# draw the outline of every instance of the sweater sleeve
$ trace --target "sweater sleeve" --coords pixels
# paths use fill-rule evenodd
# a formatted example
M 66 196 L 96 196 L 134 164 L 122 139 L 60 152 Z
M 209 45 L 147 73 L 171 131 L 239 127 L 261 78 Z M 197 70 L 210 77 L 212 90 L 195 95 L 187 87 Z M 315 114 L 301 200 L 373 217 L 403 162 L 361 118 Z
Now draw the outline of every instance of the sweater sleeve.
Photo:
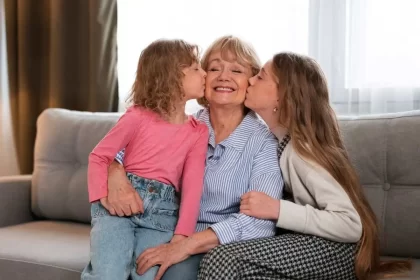
M 190 149 L 185 161 L 182 178 L 181 199 L 178 222 L 175 230 L 175 234 L 189 236 L 194 233 L 198 217 L 201 197 L 203 188 L 203 182 L 205 166 L 205 161 L 207 152 L 209 135 L 207 126 L 203 124 L 200 124 L 201 132 L 200 130 L 200 135 L 194 146 Z
M 309 192 L 316 202 L 318 209 L 310 205 L 299 205 L 289 201 L 282 200 L 280 203 L 280 214 L 277 222 L 277 226 L 283 228 L 302 233 L 314 235 L 338 242 L 358 242 L 361 237 L 362 231 L 361 220 L 350 199 L 342 187 L 327 171 L 321 168 L 315 169 L 308 166 L 308 174 L 296 174 L 301 178 L 303 178 L 303 182 L 292 187 L 294 195 L 299 192 L 299 188 L 306 188 L 305 192 Z M 302 168 L 296 168 L 297 172 L 302 171 Z
M 95 147 L 89 156 L 88 167 L 88 183 L 89 201 L 92 202 L 107 196 L 107 186 L 108 168 L 114 159 L 117 152 L 126 147 L 134 136 L 138 127 L 139 127 L 141 118 L 138 113 L 133 109 L 129 109 L 118 121 L 116 124 Z

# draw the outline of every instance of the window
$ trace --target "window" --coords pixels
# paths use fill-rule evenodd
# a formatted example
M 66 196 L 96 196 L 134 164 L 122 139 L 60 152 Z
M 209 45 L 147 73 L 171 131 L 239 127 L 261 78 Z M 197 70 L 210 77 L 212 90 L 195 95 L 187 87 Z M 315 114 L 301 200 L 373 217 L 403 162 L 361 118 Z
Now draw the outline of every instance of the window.
M 211 0 L 187 0 L 179 1 L 157 0 L 150 1 L 142 0 L 119 0 L 118 5 L 118 63 L 120 100 L 123 108 L 125 100 L 133 82 L 138 60 L 141 50 L 154 40 L 161 38 L 180 38 L 199 45 L 202 52 L 218 37 L 229 34 L 241 37 L 253 45 L 263 63 L 267 60 L 276 52 L 287 50 L 292 50 L 307 54 L 308 50 L 308 15 L 309 1 L 281 1 L 275 0 L 259 2 L 248 0 Z M 201 107 L 194 101 L 190 101 L 185 109 L 190 113 L 197 111 Z
M 420 19 L 417 15 L 420 10 L 420 0 L 339 0 L 267 0 L 261 1 L 241 0 L 172 0 L 118 0 L 118 41 L 119 47 L 118 64 L 121 109 L 125 109 L 124 102 L 133 82 L 139 55 L 142 49 L 154 40 L 161 38 L 181 38 L 199 45 L 203 51 L 218 37 L 229 34 L 238 36 L 251 43 L 255 48 L 263 64 L 275 53 L 283 51 L 291 51 L 312 56 L 319 62 L 327 77 L 329 85 L 332 105 L 338 114 L 353 115 L 393 112 L 420 109 L 420 28 Z M 187 104 L 187 112 L 192 113 L 200 107 L 194 100 Z

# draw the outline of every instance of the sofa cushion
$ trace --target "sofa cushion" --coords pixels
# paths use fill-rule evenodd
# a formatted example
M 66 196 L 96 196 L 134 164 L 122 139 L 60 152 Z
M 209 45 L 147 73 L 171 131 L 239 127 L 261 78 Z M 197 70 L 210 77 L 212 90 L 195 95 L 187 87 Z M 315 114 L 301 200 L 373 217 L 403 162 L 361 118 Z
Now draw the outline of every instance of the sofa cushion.
M 45 277 L 29 277 L 25 279 L 53 279 L 50 275 L 60 275 L 56 279 L 68 279 L 60 276 L 67 275 L 70 277 L 78 276 L 80 280 L 80 273 L 87 264 L 89 260 L 89 242 L 90 226 L 82 224 L 64 222 L 44 221 L 37 221 L 18 225 L 0 228 L 0 269 L 5 276 L 5 269 L 9 270 L 13 273 L 9 279 L 21 279 L 16 275 L 31 275 L 36 272 L 41 274 L 45 273 Z M 76 278 L 67 278 L 70 279 L 78 279 Z
M 83 224 L 46 221 L 39 221 L 20 225 L 0 228 L 0 266 L 1 276 L 16 280 L 36 279 L 51 280 L 59 279 L 64 280 L 73 280 L 80 279 L 80 274 L 83 269 L 89 260 L 89 239 L 90 227 Z M 409 273 L 409 277 L 393 278 L 395 280 L 409 280 L 420 279 L 420 260 L 413 260 L 414 269 Z M 389 256 L 382 259 L 390 260 Z
M 405 257 L 420 257 L 420 195 L 420 110 L 398 114 L 374 115 L 367 117 L 340 117 L 339 122 L 346 148 L 357 171 L 370 203 L 377 217 L 380 228 L 381 254 Z M 95 113 L 72 111 L 61 109 L 46 109 L 38 119 L 38 129 L 35 150 L 35 164 L 32 185 L 32 208 L 36 215 L 51 219 L 70 220 L 89 223 L 90 217 L 87 188 L 87 162 L 89 153 L 114 124 L 121 115 L 120 113 Z
M 72 111 L 54 108 L 45 110 L 39 117 L 37 121 L 37 133 L 34 154 L 34 170 L 32 180 L 32 210 L 38 217 L 59 220 L 69 220 L 90 223 L 90 205 L 88 201 L 87 182 L 87 170 L 88 156 L 94 147 L 112 127 L 121 115 L 117 113 L 96 113 Z
M 405 257 L 420 257 L 420 139 L 420 111 L 414 112 L 376 116 L 348 118 L 340 118 L 340 124 L 346 148 L 353 163 L 358 172 L 361 182 L 364 187 L 370 203 L 378 219 L 381 235 L 381 254 Z
M 0 279 L 15 280 L 26 280 L 30 279 L 43 280 L 81 280 L 81 273 L 77 271 L 68 270 L 61 268 L 50 266 L 36 264 L 25 262 L 19 262 L 11 260 L 0 259 Z

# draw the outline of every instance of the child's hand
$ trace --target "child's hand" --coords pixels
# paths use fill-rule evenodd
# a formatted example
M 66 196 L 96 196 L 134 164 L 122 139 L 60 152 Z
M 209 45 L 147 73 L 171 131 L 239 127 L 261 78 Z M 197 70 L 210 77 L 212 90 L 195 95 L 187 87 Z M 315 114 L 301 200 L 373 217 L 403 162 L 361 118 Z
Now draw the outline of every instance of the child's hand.
M 186 239 L 187 237 L 183 235 L 174 235 L 170 242 L 172 243 L 180 241 Z

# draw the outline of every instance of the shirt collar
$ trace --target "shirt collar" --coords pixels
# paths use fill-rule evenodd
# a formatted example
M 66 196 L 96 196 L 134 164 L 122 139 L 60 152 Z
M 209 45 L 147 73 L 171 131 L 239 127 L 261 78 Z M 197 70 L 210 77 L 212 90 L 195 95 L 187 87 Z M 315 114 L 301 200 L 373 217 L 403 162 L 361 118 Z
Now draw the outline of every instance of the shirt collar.
M 287 128 L 280 126 L 276 126 L 278 127 L 271 128 L 270 130 L 276 137 L 280 142 L 283 138 L 288 132 Z
M 233 148 L 239 151 L 243 150 L 248 140 L 250 134 L 252 134 L 262 123 L 257 116 L 253 111 L 249 111 L 237 128 L 230 134 L 228 138 L 219 143 L 221 145 L 225 147 Z M 209 129 L 209 144 L 215 147 L 215 136 L 214 131 L 211 124 L 209 115 L 209 111 L 206 107 L 200 115 L 198 119 L 206 124 Z

